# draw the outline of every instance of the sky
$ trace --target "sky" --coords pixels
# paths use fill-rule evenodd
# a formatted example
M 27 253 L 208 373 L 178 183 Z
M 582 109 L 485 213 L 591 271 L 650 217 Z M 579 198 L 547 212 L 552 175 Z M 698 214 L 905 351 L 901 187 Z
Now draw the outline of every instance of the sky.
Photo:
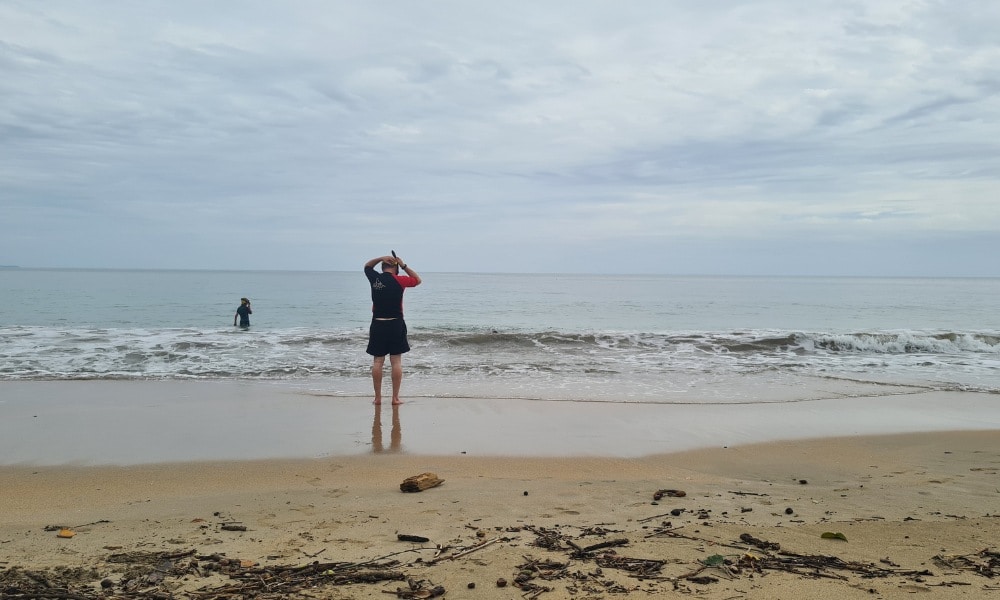
M 0 10 L 0 265 L 51 268 L 352 270 L 394 248 L 417 272 L 636 273 L 735 275 L 1000 276 L 1000 3 L 977 0 L 845 0 L 425 1 L 64 1 L 4 0 Z

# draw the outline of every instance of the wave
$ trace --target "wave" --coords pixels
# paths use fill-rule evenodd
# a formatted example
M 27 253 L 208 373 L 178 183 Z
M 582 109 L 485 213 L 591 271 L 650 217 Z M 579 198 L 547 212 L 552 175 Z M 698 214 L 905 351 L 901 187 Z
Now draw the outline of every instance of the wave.
M 949 332 L 941 333 L 890 332 L 879 332 L 875 333 L 827 334 L 801 337 L 800 344 L 803 348 L 837 353 L 910 354 L 917 353 L 940 354 L 981 353 L 992 354 L 1000 354 L 1000 336 L 992 333 Z
M 988 382 L 977 386 L 993 389 L 1000 370 L 1000 334 L 992 331 L 939 331 L 797 332 L 764 330 L 721 332 L 697 331 L 667 333 L 576 331 L 514 331 L 411 328 L 410 342 L 415 351 L 406 360 L 412 372 L 431 378 L 457 374 L 487 377 L 544 376 L 554 383 L 560 377 L 599 379 L 696 373 L 742 375 L 766 372 L 817 372 L 832 369 L 860 372 L 867 370 L 908 372 L 960 370 L 970 378 Z M 364 354 L 367 330 L 324 331 L 304 328 L 244 331 L 228 329 L 90 329 L 31 327 L 0 327 L 0 379 L 252 378 L 271 379 L 322 377 L 366 377 L 371 358 Z
M 921 352 L 943 354 L 975 353 L 1000 354 L 1000 334 L 979 332 L 867 332 L 845 333 L 759 332 L 716 332 L 669 334 L 639 333 L 572 333 L 553 331 L 531 332 L 492 332 L 423 332 L 411 334 L 411 340 L 423 341 L 431 345 L 442 345 L 462 348 L 467 350 L 507 348 L 539 348 L 566 349 L 590 347 L 608 349 L 657 349 L 666 351 L 689 347 L 704 351 L 743 354 L 752 354 L 772 352 L 886 354 L 909 354 Z

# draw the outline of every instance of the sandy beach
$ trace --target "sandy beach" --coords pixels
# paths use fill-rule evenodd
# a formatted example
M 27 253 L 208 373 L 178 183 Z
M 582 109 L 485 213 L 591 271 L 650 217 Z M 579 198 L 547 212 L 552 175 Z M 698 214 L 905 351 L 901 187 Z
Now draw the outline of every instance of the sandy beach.
M 938 431 L 746 443 L 640 456 L 614 456 L 613 448 L 638 449 L 610 433 L 567 431 L 566 438 L 590 436 L 606 456 L 484 456 L 474 447 L 438 454 L 408 451 L 408 435 L 425 436 L 410 425 L 393 435 L 393 409 L 383 406 L 377 428 L 367 406 L 362 452 L 288 459 L 120 461 L 127 464 L 82 464 L 49 460 L 7 462 L 0 473 L 0 597 L 26 597 L 25 590 L 62 590 L 63 597 L 234 598 L 254 597 L 351 598 L 427 598 L 536 598 L 690 597 L 720 600 L 743 598 L 1000 598 L 1000 431 Z M 400 492 L 401 482 L 420 473 L 434 473 L 444 483 L 416 493 Z M 397 412 L 404 422 L 418 422 L 419 402 Z M 476 430 L 483 439 L 515 434 L 485 427 Z M 64 449 L 66 439 L 36 438 L 34 443 Z

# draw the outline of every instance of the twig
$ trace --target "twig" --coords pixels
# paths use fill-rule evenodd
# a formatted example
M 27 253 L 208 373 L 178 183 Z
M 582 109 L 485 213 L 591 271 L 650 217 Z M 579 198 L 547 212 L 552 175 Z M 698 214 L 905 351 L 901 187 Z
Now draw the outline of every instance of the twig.
M 448 556 L 433 559 L 428 563 L 432 564 L 444 560 L 452 560 L 464 556 L 482 549 L 495 543 L 501 540 L 501 537 L 497 537 L 467 549 Z
M 642 523 L 650 521 L 655 519 L 662 518 L 668 516 L 674 516 L 670 514 L 672 513 L 664 513 L 659 515 L 651 516 L 646 518 L 640 519 L 636 522 L 641 523 Z
M 629 543 L 628 539 L 623 538 L 603 542 L 584 547 L 580 552 L 584 554 L 600 549 L 625 545 Z
M 74 528 L 76 529 L 92 525 L 101 524 L 111 523 L 111 521 L 109 520 L 103 519 L 97 521 L 80 525 L 75 526 Z

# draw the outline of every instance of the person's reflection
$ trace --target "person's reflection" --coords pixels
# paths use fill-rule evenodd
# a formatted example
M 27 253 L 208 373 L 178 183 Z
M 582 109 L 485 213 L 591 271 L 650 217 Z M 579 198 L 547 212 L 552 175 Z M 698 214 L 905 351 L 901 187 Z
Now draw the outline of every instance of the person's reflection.
M 399 414 L 400 405 L 392 405 L 392 427 L 390 437 L 390 443 L 389 452 L 401 452 L 401 430 Z M 372 448 L 374 453 L 381 453 L 386 451 L 383 444 L 381 420 L 381 405 L 375 405 L 375 410 L 372 431 Z

